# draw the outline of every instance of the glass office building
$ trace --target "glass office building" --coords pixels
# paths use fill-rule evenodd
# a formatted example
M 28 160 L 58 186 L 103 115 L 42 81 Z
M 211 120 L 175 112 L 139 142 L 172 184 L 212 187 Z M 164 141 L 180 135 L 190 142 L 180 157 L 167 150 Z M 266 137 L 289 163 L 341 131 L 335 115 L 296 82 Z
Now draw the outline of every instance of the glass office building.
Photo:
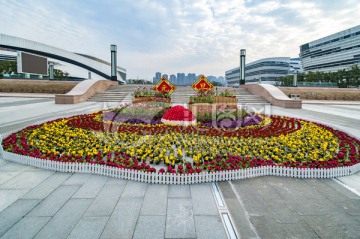
M 328 72 L 337 71 L 343 69 L 348 68 L 352 65 L 356 64 L 360 64 L 360 25 L 331 35 L 330 35 L 308 43 L 304 44 L 300 46 L 300 55 L 303 67 L 305 71 L 319 71 Z
M 256 84 L 260 83 L 269 84 L 276 84 L 277 80 L 281 77 L 286 76 L 290 74 L 294 74 L 296 72 L 303 72 L 301 64 L 300 58 L 281 57 L 274 57 L 270 58 L 266 58 L 258 60 L 245 65 L 245 84 Z M 240 66 L 229 70 L 225 72 L 225 76 L 228 86 L 235 86 L 239 85 L 239 80 Z

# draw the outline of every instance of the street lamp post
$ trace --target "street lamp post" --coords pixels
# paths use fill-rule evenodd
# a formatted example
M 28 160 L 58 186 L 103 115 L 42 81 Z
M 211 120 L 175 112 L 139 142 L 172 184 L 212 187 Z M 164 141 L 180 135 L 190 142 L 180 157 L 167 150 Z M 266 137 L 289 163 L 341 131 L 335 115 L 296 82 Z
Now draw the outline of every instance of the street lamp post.
M 54 64 L 55 63 L 51 62 L 49 64 L 49 80 L 54 80 Z
M 294 73 L 293 82 L 293 86 L 296 87 L 297 85 L 297 70 L 295 70 Z
M 240 52 L 240 66 L 239 79 L 239 83 L 240 85 L 244 85 L 245 83 L 245 61 L 246 51 L 245 49 L 241 49 Z
M 110 49 L 111 51 L 111 80 L 113 81 L 117 81 L 117 74 L 116 70 L 117 66 L 117 46 L 115 45 L 111 45 Z

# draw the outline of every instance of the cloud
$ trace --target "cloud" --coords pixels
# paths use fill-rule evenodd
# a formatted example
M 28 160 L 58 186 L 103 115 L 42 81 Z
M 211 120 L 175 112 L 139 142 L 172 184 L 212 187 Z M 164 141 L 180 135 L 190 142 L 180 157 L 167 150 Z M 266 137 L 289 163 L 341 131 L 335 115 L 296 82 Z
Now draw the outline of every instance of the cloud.
M 357 25 L 360 14 L 360 3 L 355 0 L 314 1 L 308 0 L 273 0 L 269 1 L 253 0 L 176 0 L 172 1 L 148 0 L 97 1 L 93 0 L 83 1 L 26 0 L 22 1 L 14 1 L 0 0 L 0 4 L 4 10 L 0 16 L 1 33 L 18 36 L 62 48 L 71 51 L 86 53 L 109 61 L 109 44 L 118 44 L 118 63 L 127 69 L 128 78 L 138 77 L 149 79 L 158 71 L 169 74 L 180 72 L 213 75 L 224 75 L 225 71 L 239 65 L 239 49 L 247 48 L 247 63 L 266 57 L 281 56 L 298 57 L 300 45 L 319 38 Z

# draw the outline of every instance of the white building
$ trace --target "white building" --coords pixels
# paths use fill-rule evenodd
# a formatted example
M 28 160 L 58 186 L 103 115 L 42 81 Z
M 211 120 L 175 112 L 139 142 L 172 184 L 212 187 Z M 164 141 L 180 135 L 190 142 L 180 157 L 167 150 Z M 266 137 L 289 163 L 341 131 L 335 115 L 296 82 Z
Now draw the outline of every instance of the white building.
M 295 72 L 302 72 L 301 62 L 299 58 L 281 57 L 273 57 L 271 58 L 265 58 L 249 63 L 245 65 L 245 84 L 256 84 L 260 83 L 271 84 L 276 84 L 277 80 L 281 77 L 286 76 Z M 239 85 L 239 79 L 240 67 L 236 67 L 225 72 L 225 78 L 228 86 L 235 86 Z
M 356 64 L 360 64 L 360 25 L 331 35 L 330 35 L 308 43 L 304 44 L 300 46 L 300 55 L 303 67 L 305 71 L 325 71 L 323 72 L 337 71 L 341 69 L 348 68 L 352 65 Z

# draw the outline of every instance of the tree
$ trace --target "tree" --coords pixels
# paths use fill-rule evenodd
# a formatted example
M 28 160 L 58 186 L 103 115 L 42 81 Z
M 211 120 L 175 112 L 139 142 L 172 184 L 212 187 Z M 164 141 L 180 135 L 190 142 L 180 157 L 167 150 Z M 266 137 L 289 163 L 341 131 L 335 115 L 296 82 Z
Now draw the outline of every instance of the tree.
M 71 75 L 67 72 L 63 72 L 63 71 L 58 69 L 54 69 L 54 78 L 57 79 L 68 79 L 70 76 Z M 50 75 L 50 72 L 49 73 Z
M 2 76 L 4 74 L 13 74 L 17 73 L 17 65 L 16 61 L 0 61 L 0 75 Z

